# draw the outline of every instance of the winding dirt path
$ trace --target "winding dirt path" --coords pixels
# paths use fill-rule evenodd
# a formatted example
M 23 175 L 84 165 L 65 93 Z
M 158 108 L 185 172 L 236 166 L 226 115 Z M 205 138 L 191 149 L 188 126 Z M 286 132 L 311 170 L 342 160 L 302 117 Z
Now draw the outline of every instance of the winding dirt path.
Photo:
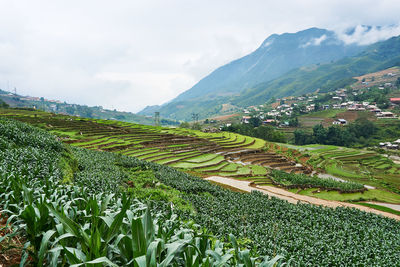
M 367 212 L 369 212 L 398 220 L 400 220 L 400 216 L 385 212 L 373 209 L 363 206 L 349 203 L 345 202 L 325 200 L 313 197 L 296 194 L 285 190 L 280 188 L 269 186 L 251 186 L 249 181 L 236 180 L 236 179 L 218 176 L 211 176 L 204 179 L 211 181 L 241 190 L 246 192 L 257 191 L 261 192 L 270 196 L 276 197 L 287 201 L 294 204 L 298 204 L 298 201 L 315 205 L 322 205 L 328 207 L 334 208 L 339 207 L 344 207 L 355 208 Z

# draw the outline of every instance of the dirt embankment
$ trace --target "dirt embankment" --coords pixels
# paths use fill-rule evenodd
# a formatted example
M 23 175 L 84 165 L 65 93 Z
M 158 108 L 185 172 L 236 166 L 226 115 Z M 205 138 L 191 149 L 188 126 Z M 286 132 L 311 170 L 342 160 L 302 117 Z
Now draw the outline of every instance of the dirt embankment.
M 220 184 L 229 186 L 245 192 L 258 191 L 268 195 L 282 199 L 294 204 L 298 204 L 298 201 L 315 205 L 320 205 L 333 208 L 339 207 L 343 207 L 356 208 L 363 211 L 368 212 L 374 213 L 380 215 L 398 220 L 400 220 L 400 216 L 385 212 L 377 210 L 363 206 L 349 203 L 337 201 L 333 201 L 325 200 L 308 196 L 305 196 L 289 192 L 283 189 L 270 186 L 251 186 L 249 181 L 243 181 L 230 178 L 223 177 L 217 176 L 211 176 L 204 179 L 215 182 Z

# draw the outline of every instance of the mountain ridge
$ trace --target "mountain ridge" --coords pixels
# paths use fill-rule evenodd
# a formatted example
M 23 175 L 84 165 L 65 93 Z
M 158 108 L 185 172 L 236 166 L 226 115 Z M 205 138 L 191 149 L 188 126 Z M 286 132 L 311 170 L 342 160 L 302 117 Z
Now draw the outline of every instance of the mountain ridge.
M 322 64 L 338 60 L 344 57 L 353 55 L 363 50 L 364 46 L 353 44 L 348 45 L 339 39 L 335 32 L 329 30 L 316 28 L 312 28 L 294 33 L 273 34 L 266 38 L 256 50 L 245 56 L 232 61 L 218 68 L 202 79 L 190 89 L 182 93 L 174 99 L 160 106 L 149 106 L 137 114 L 145 115 L 149 115 L 153 112 L 158 111 L 166 117 L 178 119 L 186 119 L 190 118 L 190 113 L 200 111 L 192 104 L 196 105 L 195 101 L 203 101 L 210 100 L 220 102 L 224 99 L 228 99 L 236 96 L 242 91 L 253 87 L 257 85 L 277 78 L 289 71 L 304 66 L 314 64 Z M 215 106 L 212 111 L 215 112 Z
M 230 104 L 238 108 L 251 105 L 261 104 L 272 97 L 279 97 L 293 95 L 298 95 L 314 91 L 318 89 L 327 90 L 343 87 L 352 82 L 352 77 L 394 66 L 400 62 L 400 44 L 395 37 L 368 46 L 346 45 L 337 36 L 334 32 L 316 28 L 312 28 L 296 33 L 285 33 L 280 35 L 274 34 L 265 39 L 255 51 L 248 55 L 233 61 L 217 69 L 190 89 L 171 101 L 160 106 L 147 107 L 137 114 L 147 115 L 157 111 L 166 117 L 181 120 L 191 120 L 191 113 L 198 113 L 200 118 L 209 117 L 218 114 L 222 114 L 222 104 Z M 293 48 L 293 44 L 297 45 L 288 57 L 298 56 L 300 51 L 305 52 L 299 56 L 304 58 L 311 53 L 329 54 L 322 58 L 314 55 L 313 61 L 322 61 L 321 59 L 333 58 L 337 54 L 331 55 L 338 44 L 342 43 L 341 57 L 335 60 L 327 60 L 310 64 L 310 61 L 301 60 L 303 65 L 291 69 L 281 74 L 276 78 L 261 82 L 258 82 L 257 78 L 246 76 L 244 81 L 254 83 L 245 85 L 244 89 L 230 88 L 218 85 L 219 89 L 214 91 L 209 89 L 197 92 L 192 90 L 206 81 L 216 79 L 215 73 L 226 71 L 226 76 L 234 76 L 235 74 L 229 73 L 229 66 L 235 65 L 252 57 L 257 57 L 265 48 L 270 49 L 277 39 L 284 43 L 291 39 L 291 44 L 285 44 Z M 288 48 L 279 43 L 278 47 L 287 54 Z M 351 49 L 349 53 L 354 55 L 343 56 L 347 49 Z M 255 68 L 247 63 L 241 64 L 242 70 L 244 66 Z M 303 47 L 311 47 L 312 51 L 305 51 Z M 226 89 L 225 94 L 218 94 Z M 260 76 L 265 78 L 262 71 Z M 262 70 L 267 73 L 268 68 Z M 239 82 L 239 87 L 244 84 Z M 262 69 L 262 63 L 259 67 Z

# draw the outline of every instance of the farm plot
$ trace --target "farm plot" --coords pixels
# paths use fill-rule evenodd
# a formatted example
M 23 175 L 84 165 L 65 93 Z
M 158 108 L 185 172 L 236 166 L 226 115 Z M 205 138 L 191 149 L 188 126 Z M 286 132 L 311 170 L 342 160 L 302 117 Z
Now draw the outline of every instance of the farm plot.
M 23 116 L 10 112 L 9 116 L 22 121 L 28 122 L 46 129 L 60 136 L 63 141 L 70 144 L 94 150 L 107 151 L 135 157 L 160 164 L 166 165 L 204 177 L 212 175 L 216 175 L 248 180 L 256 184 L 270 185 L 274 183 L 269 176 L 269 171 L 272 169 L 295 174 L 312 174 L 311 164 L 304 164 L 295 158 L 303 156 L 300 152 L 292 153 L 286 147 L 268 143 L 262 140 L 233 133 L 210 133 L 180 128 L 167 128 L 146 126 L 135 124 L 112 121 L 83 119 L 65 116 L 43 114 L 35 116 Z M 349 156 L 343 153 L 336 156 Z M 379 165 L 380 169 L 388 166 Z M 322 160 L 321 164 L 325 164 Z
M 333 146 L 319 145 L 309 145 L 305 146 L 290 146 L 291 149 L 295 149 L 310 159 L 306 162 L 319 172 L 325 172 L 341 179 L 362 183 L 384 190 L 392 192 L 397 194 L 400 193 L 400 165 L 396 164 L 389 159 L 378 154 L 372 151 Z

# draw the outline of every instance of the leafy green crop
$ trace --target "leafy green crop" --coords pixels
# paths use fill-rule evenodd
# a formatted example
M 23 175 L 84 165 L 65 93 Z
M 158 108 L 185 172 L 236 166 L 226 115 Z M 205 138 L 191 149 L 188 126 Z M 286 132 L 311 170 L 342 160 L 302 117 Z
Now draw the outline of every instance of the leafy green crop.
M 113 187 L 119 185 L 123 176 L 115 165 L 106 160 L 108 154 L 104 154 L 103 161 L 98 157 L 89 168 L 82 153 L 78 156 L 79 170 L 75 184 L 62 184 L 63 173 L 58 163 L 65 152 L 62 144 L 49 134 L 27 125 L 13 121 L 0 119 L 1 139 L 2 149 L 0 153 L 0 206 L 3 216 L 7 217 L 7 227 L 12 229 L 0 239 L 2 243 L 17 235 L 23 236 L 26 241 L 21 249 L 22 255 L 20 266 L 24 266 L 29 262 L 35 266 L 204 266 L 275 266 L 281 260 L 280 256 L 270 259 L 266 257 L 252 258 L 248 250 L 242 250 L 238 248 L 235 238 L 230 236 L 232 250 L 196 225 L 183 223 L 172 210 L 152 209 Z M 106 182 L 106 174 L 113 174 Z
M 362 192 L 367 189 L 361 184 L 352 182 L 343 182 L 335 180 L 331 178 L 324 179 L 317 177 L 312 177 L 302 174 L 298 174 L 288 173 L 281 171 L 272 169 L 268 175 L 275 183 L 289 188 L 293 187 L 298 188 L 317 187 L 326 190 L 338 190 L 343 193 L 356 192 Z

